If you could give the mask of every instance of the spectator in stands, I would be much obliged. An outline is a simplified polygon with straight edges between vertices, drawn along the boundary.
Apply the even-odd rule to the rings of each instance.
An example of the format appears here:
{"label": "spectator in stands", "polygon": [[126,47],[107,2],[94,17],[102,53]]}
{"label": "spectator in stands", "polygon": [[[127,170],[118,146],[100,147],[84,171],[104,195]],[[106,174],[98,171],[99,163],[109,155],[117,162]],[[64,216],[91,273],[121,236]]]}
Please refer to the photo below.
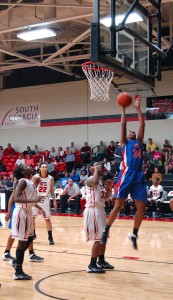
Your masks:
{"label": "spectator in stands", "polygon": [[77,170],[73,168],[71,174],[70,173],[70,178],[72,178],[74,182],[78,184],[80,180],[80,176],[79,175],[76,171]]}
{"label": "spectator in stands", "polygon": [[65,213],[65,211],[67,204],[70,204],[70,201],[73,199],[76,203],[76,210],[77,214],[79,214],[80,204],[80,190],[78,185],[74,182],[72,178],[69,178],[68,181],[68,183],[65,188],[61,196],[60,195],[60,200],[61,212],[64,213]]}
{"label": "spectator in stands", "polygon": [[23,155],[24,154],[20,153],[17,160],[16,159],[15,165],[17,166],[21,164],[25,164],[25,158],[24,160]]}
{"label": "spectator in stands", "polygon": [[160,173],[159,172],[158,168],[155,168],[154,171],[154,173],[153,173],[151,178],[149,179],[152,180],[153,185],[154,183],[155,178],[159,179],[158,180],[158,183],[161,184],[162,180],[162,174]]}
{"label": "spectator in stands", "polygon": [[69,173],[67,172],[65,172],[64,177],[61,178],[60,183],[60,187],[64,189],[68,182],[68,180],[70,177]]}
{"label": "spectator in stands", "polygon": [[165,173],[166,175],[170,173],[172,174],[173,172],[173,154],[172,152],[170,159],[169,157],[168,161],[165,166]]}
{"label": "spectator in stands", "polygon": [[102,161],[105,156],[106,158],[106,149],[107,151],[105,144],[104,146],[102,139],[99,144],[98,146],[97,144],[97,150],[98,150],[96,154],[96,158],[98,162]]}
{"label": "spectator in stands", "polygon": [[114,154],[115,160],[116,172],[119,172],[120,168],[120,166],[122,159],[121,145],[119,142],[118,145],[116,149],[115,148],[115,153]]}
{"label": "spectator in stands", "polygon": [[107,155],[110,161],[112,158],[114,158],[114,153],[116,148],[114,142],[115,141],[111,141],[109,146],[107,148]]}
{"label": "spectator in stands", "polygon": [[151,149],[149,146],[146,150],[145,156],[149,158],[147,159],[152,162],[153,160],[153,152],[152,154]]}
{"label": "spectator in stands", "polygon": [[27,146],[27,148],[23,153],[24,157],[25,156],[28,154],[32,155],[33,153],[33,152],[30,147],[31,146]]}
{"label": "spectator in stands", "polygon": [[34,145],[34,149],[32,150],[33,154],[35,154],[39,153],[38,145]]}
{"label": "spectator in stands", "polygon": [[9,144],[8,142],[7,147],[4,151],[4,156],[8,156],[11,155],[11,156],[15,154],[15,150],[12,148],[10,142]]}
{"label": "spectator in stands", "polygon": [[111,160],[111,168],[110,172],[113,176],[114,178],[117,171],[117,167],[115,162],[115,158],[114,160]]}
{"label": "spectator in stands", "polygon": [[3,156],[4,151],[2,146],[0,146],[0,158],[4,157]]}
{"label": "spectator in stands", "polygon": [[162,185],[159,184],[159,179],[157,178],[156,177],[153,181],[153,185],[150,187],[149,192],[149,196],[150,196],[147,200],[146,205],[146,209],[149,213],[149,209],[151,213],[151,211],[156,211],[157,213],[157,215],[155,216],[159,217],[160,215],[161,210],[163,205],[164,200],[163,197],[163,189]]}
{"label": "spectator in stands", "polygon": [[148,144],[147,142],[146,148],[150,148],[152,153],[153,151],[154,153],[154,151],[156,147],[156,145],[153,141],[152,138],[149,138],[148,140]]}
{"label": "spectator in stands", "polygon": [[28,166],[30,166],[34,168],[34,161],[30,154],[27,154],[25,158],[25,164]]}
{"label": "spectator in stands", "polygon": [[77,149],[76,148],[74,145],[74,142],[71,142],[71,146],[69,148],[73,154],[75,153]]}
{"label": "spectator in stands", "polygon": [[69,150],[65,158],[64,159],[65,163],[66,162],[67,171],[70,172],[72,172],[72,170],[74,167],[75,161],[76,159],[74,153],[71,152],[71,150]]}
{"label": "spectator in stands", "polygon": [[109,173],[108,170],[105,168],[103,168],[103,178],[104,182],[107,180],[113,180],[113,176],[110,171]]}
{"label": "spectator in stands", "polygon": [[80,173],[84,170],[88,176],[87,165],[82,165],[80,172]]}
{"label": "spectator in stands", "polygon": [[153,159],[154,167],[158,167],[156,168],[161,169],[163,164],[163,156],[161,152],[159,152],[159,148],[157,147],[156,147],[153,154]]}
{"label": "spectator in stands", "polygon": [[80,187],[84,186],[86,181],[88,177],[88,176],[85,170],[84,170],[81,172],[79,184]]}
{"label": "spectator in stands", "polygon": [[88,145],[88,142],[84,142],[84,146],[80,149],[81,157],[83,161],[84,164],[86,164],[90,163],[91,159],[91,149]]}
{"label": "spectator in stands", "polygon": [[2,188],[3,186],[5,193],[6,191],[6,200],[8,204],[8,201],[12,193],[13,189],[14,182],[14,178],[13,174],[10,174],[10,178],[9,179],[7,175],[4,175],[4,179],[2,181]]}
{"label": "spectator in stands", "polygon": [[[16,180],[13,175],[14,174],[10,174],[10,178],[9,179],[7,174],[4,174],[4,178],[1,180],[0,181],[0,191],[9,191],[11,190],[12,192],[14,185],[14,184]],[[9,197],[8,198],[9,200]]]}
{"label": "spectator in stands", "polygon": [[6,172],[7,170],[6,169],[6,165],[3,163],[1,157],[0,160],[0,174],[2,172]]}
{"label": "spectator in stands", "polygon": [[162,147],[162,152],[168,152],[170,145],[168,140],[166,138]]}
{"label": "spectator in stands", "polygon": [[45,150],[43,157],[43,161],[47,161],[50,156],[50,154],[48,150]]}
{"label": "spectator in stands", "polygon": [[125,216],[134,217],[136,212],[136,207],[135,202],[132,198],[130,194],[129,194],[121,210],[119,215],[121,216]]}
{"label": "spectator in stands", "polygon": [[39,162],[37,168],[36,167],[37,173],[39,171],[41,166],[43,162],[43,157],[40,157]]}
{"label": "spectator in stands", "polygon": [[64,152],[63,158],[65,158],[69,152],[70,149],[67,145],[66,148]]}
{"label": "spectator in stands", "polygon": [[14,175],[12,174],[10,174],[7,184],[7,189],[10,189],[12,191],[13,190],[14,180]]}
{"label": "spectator in stands", "polygon": [[142,146],[143,156],[146,152],[146,145],[143,141]]}
{"label": "spectator in stands", "polygon": [[51,152],[50,150],[49,158],[51,158],[51,159],[56,157],[57,153],[56,152],[55,147],[51,147]]}
{"label": "spectator in stands", "polygon": [[36,152],[36,153],[34,157],[34,164],[38,164],[40,160],[41,157],[39,152]]}
{"label": "spectator in stands", "polygon": [[58,150],[60,154],[60,157],[61,155],[64,159],[65,155],[65,152],[61,146],[57,148],[59,149]]}
{"label": "spectator in stands", "polygon": [[111,170],[111,166],[110,162],[107,158],[106,156],[103,160],[103,165],[105,169],[106,167],[106,169],[109,173]]}
{"label": "spectator in stands", "polygon": [[[103,177],[103,185],[105,189],[106,191],[107,189],[107,196],[105,200],[105,211],[108,216],[110,212],[111,211],[115,203],[114,196],[113,191],[112,193],[112,188],[110,187],[111,185],[111,180],[105,180],[106,178],[101,176],[102,179]],[[112,183],[113,185],[113,182]]]}
{"label": "spectator in stands", "polygon": [[165,155],[166,161],[167,163],[169,159],[170,159],[173,152],[172,147],[173,146],[169,145],[168,150],[168,152],[166,152],[166,157]]}
{"label": "spectator in stands", "polygon": [[2,187],[6,188],[8,183],[9,183],[8,175],[6,174],[4,174],[4,177],[1,181]]}
{"label": "spectator in stands", "polygon": [[53,177],[55,182],[56,182],[56,172],[54,163],[51,161],[51,158],[48,158],[47,162],[48,170],[48,174],[52,176]]}
{"label": "spectator in stands", "polygon": [[55,161],[58,162],[63,162],[63,158],[60,154],[60,151],[57,151],[57,156],[55,157]]}
{"label": "spectator in stands", "polygon": [[154,166],[152,162],[153,161],[150,161],[148,157],[145,155],[144,155],[143,159],[142,170],[145,176],[145,178],[147,181],[150,177],[151,179],[152,174],[154,171]]}

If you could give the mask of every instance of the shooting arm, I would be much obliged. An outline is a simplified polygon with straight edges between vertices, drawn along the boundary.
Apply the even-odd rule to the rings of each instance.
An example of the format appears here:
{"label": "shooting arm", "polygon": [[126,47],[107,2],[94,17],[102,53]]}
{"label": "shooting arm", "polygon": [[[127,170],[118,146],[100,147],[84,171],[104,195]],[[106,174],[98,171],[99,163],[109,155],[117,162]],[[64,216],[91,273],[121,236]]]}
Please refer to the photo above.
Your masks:
{"label": "shooting arm", "polygon": [[125,112],[125,107],[122,107],[121,120],[121,136],[120,140],[121,146],[124,146],[126,141],[126,133],[127,135],[126,130],[127,132],[126,127],[126,122],[127,124]]}

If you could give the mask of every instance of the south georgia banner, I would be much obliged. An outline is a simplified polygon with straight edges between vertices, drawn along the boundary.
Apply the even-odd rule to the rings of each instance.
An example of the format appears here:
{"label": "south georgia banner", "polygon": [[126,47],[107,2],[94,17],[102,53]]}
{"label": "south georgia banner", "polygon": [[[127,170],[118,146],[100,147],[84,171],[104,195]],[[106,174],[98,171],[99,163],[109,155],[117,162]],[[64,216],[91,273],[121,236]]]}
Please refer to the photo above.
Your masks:
{"label": "south georgia banner", "polygon": [[40,104],[36,104],[28,103],[30,104],[24,103],[26,104],[21,104],[1,105],[0,108],[0,128],[3,129],[28,128],[31,127],[40,127]]}

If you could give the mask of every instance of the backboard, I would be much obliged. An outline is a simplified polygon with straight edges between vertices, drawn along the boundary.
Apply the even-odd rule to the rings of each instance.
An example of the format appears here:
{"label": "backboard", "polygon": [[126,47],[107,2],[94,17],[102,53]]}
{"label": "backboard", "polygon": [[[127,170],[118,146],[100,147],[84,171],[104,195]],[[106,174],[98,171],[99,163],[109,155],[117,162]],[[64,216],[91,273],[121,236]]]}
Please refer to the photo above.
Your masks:
{"label": "backboard", "polygon": [[[160,5],[160,0],[149,0],[152,4],[157,12],[157,20],[158,26],[153,29],[152,18],[153,20],[153,12],[148,10],[148,9],[140,3],[144,2],[137,0],[94,0],[94,19],[91,28],[91,61],[95,62],[95,63],[114,71],[117,78],[124,78],[127,80],[127,84],[136,84],[140,86],[140,90],[144,85],[149,91],[151,88],[151,94],[147,94],[147,96],[152,96],[155,79],[161,80],[161,59],[167,55],[161,50],[161,45],[160,20],[161,16]],[[124,81],[123,84],[125,86]]]}

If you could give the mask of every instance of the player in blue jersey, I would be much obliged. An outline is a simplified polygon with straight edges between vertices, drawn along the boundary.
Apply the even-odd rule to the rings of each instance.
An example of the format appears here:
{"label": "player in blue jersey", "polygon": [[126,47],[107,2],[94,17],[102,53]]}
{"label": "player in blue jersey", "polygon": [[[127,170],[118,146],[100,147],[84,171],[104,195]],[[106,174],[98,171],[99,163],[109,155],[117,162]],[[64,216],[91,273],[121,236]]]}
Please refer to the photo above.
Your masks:
{"label": "player in blue jersey", "polygon": [[141,98],[137,97],[134,102],[134,106],[136,109],[138,115],[139,125],[139,129],[137,137],[135,131],[129,131],[127,134],[126,126],[126,122],[125,107],[122,107],[121,124],[121,148],[123,160],[122,161],[122,168],[118,175],[116,183],[116,200],[114,208],[111,212],[104,231],[103,232],[101,242],[102,244],[106,244],[109,233],[109,229],[116,218],[129,194],[131,195],[132,199],[134,199],[137,209],[136,216],[135,214],[133,233],[129,233],[128,236],[131,241],[133,249],[137,250],[137,245],[138,231],[142,221],[144,213],[145,207],[145,203],[147,199],[147,192],[145,182],[144,175],[142,171],[142,146],[144,135],[145,123],[141,112],[140,105],[140,99]]}

